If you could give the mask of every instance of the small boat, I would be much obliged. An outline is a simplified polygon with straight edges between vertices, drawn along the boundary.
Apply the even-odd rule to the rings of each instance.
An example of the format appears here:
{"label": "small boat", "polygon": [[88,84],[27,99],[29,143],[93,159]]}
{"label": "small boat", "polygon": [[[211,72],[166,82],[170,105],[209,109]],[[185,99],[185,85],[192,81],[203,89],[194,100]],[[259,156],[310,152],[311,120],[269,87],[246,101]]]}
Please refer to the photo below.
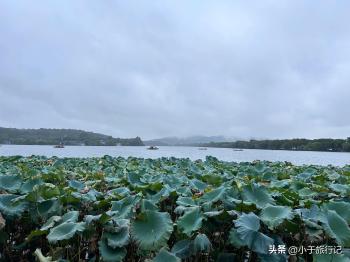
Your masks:
{"label": "small boat", "polygon": [[204,147],[200,147],[200,148],[197,149],[199,150],[206,150],[208,149]]}
{"label": "small boat", "polygon": [[58,144],[60,145],[55,145],[54,148],[64,148],[64,145],[62,144]]}
{"label": "small boat", "polygon": [[233,149],[233,151],[243,151],[243,149]]}
{"label": "small boat", "polygon": [[155,146],[151,146],[146,149],[150,150],[158,150],[159,148]]}

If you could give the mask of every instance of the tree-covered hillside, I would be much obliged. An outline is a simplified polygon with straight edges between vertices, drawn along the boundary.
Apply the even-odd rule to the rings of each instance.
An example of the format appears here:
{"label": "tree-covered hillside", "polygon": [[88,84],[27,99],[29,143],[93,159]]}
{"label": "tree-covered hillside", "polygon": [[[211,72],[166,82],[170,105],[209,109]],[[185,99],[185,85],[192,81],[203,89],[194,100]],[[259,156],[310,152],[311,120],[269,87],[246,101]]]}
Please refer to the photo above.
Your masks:
{"label": "tree-covered hillside", "polygon": [[130,146],[142,146],[143,143],[140,137],[126,139],[118,138],[101,134],[79,130],[69,129],[26,129],[6,128],[0,127],[0,144],[10,144],[33,145],[54,145],[58,144],[71,145],[83,145],[100,146],[104,145],[109,146],[119,145]]}
{"label": "tree-covered hillside", "polygon": [[282,150],[287,150],[310,151],[323,151],[346,152],[350,152],[350,137],[346,139],[312,139],[314,140],[306,139],[296,139],[274,140],[256,140],[244,141],[226,142],[212,143],[202,144],[202,146],[213,147],[234,148],[251,149],[259,149]]}

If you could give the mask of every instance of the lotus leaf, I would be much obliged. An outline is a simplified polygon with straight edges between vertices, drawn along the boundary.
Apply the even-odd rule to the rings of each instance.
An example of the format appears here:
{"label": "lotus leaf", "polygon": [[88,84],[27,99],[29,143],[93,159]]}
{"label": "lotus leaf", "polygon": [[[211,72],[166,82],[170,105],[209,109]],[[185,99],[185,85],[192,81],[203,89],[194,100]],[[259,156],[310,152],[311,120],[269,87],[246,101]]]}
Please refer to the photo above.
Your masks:
{"label": "lotus leaf", "polygon": [[237,234],[240,239],[244,245],[246,245],[251,249],[257,253],[266,254],[268,251],[269,246],[274,244],[274,240],[263,233],[259,232],[260,226],[260,218],[253,213],[245,214],[241,215],[237,221],[236,219],[235,225],[237,228]]}
{"label": "lotus leaf", "polygon": [[271,229],[273,229],[278,226],[285,220],[289,220],[293,218],[292,209],[289,207],[281,206],[277,206],[267,205],[261,212],[260,217],[263,222]]}
{"label": "lotus leaf", "polygon": [[166,261],[169,262],[181,262],[181,259],[176,256],[172,253],[171,253],[167,250],[164,248],[162,248],[157,255],[152,261],[155,262],[162,262]]}
{"label": "lotus leaf", "polygon": [[72,238],[75,234],[77,232],[82,232],[85,230],[86,226],[85,222],[76,223],[72,222],[65,222],[53,228],[51,228],[50,232],[47,237],[48,241],[54,243],[61,240],[64,240]]}
{"label": "lotus leaf", "polygon": [[126,252],[125,248],[113,248],[109,246],[107,244],[105,239],[103,239],[99,241],[99,251],[103,261],[108,262],[116,262],[123,261],[124,257],[126,256]]}
{"label": "lotus leaf", "polygon": [[199,207],[194,207],[185,212],[184,215],[179,218],[177,222],[178,227],[182,230],[182,232],[189,236],[191,236],[192,232],[198,230],[202,225],[203,216],[201,212]]}
{"label": "lotus leaf", "polygon": [[170,217],[168,213],[153,211],[149,211],[147,210],[139,216],[136,220],[132,221],[131,226],[131,235],[137,242],[142,249],[149,250],[155,250],[165,245],[171,234],[173,230],[173,225]]}

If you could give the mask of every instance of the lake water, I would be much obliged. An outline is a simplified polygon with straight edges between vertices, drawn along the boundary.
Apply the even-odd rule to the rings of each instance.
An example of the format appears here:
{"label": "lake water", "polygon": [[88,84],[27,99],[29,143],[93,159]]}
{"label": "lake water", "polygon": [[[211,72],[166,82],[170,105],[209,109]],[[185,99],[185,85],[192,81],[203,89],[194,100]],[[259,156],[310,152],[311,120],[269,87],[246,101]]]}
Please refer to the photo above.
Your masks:
{"label": "lake water", "polygon": [[300,165],[305,164],[332,165],[343,166],[350,163],[350,153],[326,152],[287,151],[277,150],[260,150],[246,149],[242,151],[234,151],[233,149],[221,148],[207,148],[207,150],[200,150],[196,147],[180,147],[162,146],[157,150],[147,150],[147,147],[115,146],[67,146],[61,149],[57,149],[52,146],[26,145],[0,145],[0,155],[5,156],[18,155],[27,156],[34,155],[66,157],[97,157],[106,155],[128,157],[130,156],[146,158],[173,157],[182,158],[189,158],[193,160],[202,159],[209,155],[216,157],[221,160],[239,162],[259,160],[280,161],[288,161]]}

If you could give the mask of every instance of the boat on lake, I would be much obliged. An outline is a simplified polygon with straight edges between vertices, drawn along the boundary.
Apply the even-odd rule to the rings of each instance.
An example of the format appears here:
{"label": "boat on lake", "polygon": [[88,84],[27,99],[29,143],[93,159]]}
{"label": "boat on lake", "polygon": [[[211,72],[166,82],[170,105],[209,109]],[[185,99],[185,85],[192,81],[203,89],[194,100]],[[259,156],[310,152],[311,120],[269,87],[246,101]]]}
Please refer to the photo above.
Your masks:
{"label": "boat on lake", "polygon": [[62,144],[57,144],[59,145],[55,145],[54,148],[64,148],[64,145]]}
{"label": "boat on lake", "polygon": [[146,149],[150,150],[158,150],[159,148],[155,146],[151,146]]}
{"label": "boat on lake", "polygon": [[199,150],[206,150],[208,149],[204,147],[200,147],[200,148],[197,149]]}
{"label": "boat on lake", "polygon": [[234,148],[233,151],[243,151],[243,149],[238,149]]}

